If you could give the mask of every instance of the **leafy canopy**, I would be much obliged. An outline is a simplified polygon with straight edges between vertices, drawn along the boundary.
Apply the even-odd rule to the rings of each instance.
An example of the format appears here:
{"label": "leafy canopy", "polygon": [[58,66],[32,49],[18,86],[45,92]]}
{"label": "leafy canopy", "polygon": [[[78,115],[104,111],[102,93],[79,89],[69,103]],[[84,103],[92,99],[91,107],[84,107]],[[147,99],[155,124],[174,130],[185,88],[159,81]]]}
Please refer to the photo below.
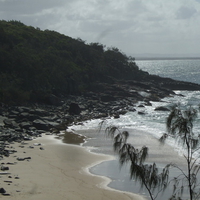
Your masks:
{"label": "leafy canopy", "polygon": [[[133,58],[127,56],[116,48],[110,48],[106,49],[102,44],[96,43],[87,44],[81,39],[74,39],[54,31],[46,30],[43,31],[38,28],[27,26],[18,21],[5,21],[1,20],[0,23],[0,101],[6,102],[11,101],[26,101],[29,99],[33,100],[39,98],[43,98],[48,94],[63,95],[74,94],[78,94],[90,89],[95,82],[111,79],[106,77],[125,79],[134,79],[138,77],[138,73],[145,77],[146,74],[138,69]],[[19,96],[19,99],[13,98],[13,92]]]}

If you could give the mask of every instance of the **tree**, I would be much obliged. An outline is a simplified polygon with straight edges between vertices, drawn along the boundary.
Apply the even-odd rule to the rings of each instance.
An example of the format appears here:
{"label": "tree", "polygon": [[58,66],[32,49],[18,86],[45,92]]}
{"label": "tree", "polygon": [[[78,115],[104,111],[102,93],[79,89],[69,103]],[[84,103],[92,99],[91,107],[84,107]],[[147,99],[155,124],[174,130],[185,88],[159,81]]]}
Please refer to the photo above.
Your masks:
{"label": "tree", "polygon": [[[114,126],[110,126],[106,128],[106,134],[114,140],[113,144],[114,150],[119,156],[119,161],[121,166],[127,163],[130,163],[130,179],[134,179],[140,183],[142,189],[144,186],[148,192],[151,199],[151,200],[155,200],[160,192],[162,192],[167,188],[168,184],[169,170],[170,164],[163,168],[163,169],[160,173],[155,163],[151,164],[146,164],[144,163],[146,159],[148,156],[148,148],[144,145],[140,150],[135,148],[134,146],[127,142],[128,136],[129,138],[129,134],[126,130],[121,132],[118,127]],[[106,121],[102,121],[103,122],[99,125],[101,130],[103,123]]]}
{"label": "tree", "polygon": [[198,161],[200,157],[199,153],[197,151],[200,149],[199,144],[200,140],[200,136],[193,132],[193,126],[194,122],[197,118],[198,110],[191,106],[184,109],[179,105],[174,105],[172,108],[170,113],[167,119],[166,125],[167,125],[168,134],[163,135],[159,141],[163,142],[169,137],[174,137],[182,146],[186,150],[184,153],[184,157],[186,161],[187,165],[187,172],[184,172],[180,167],[175,164],[172,165],[182,173],[178,177],[174,178],[174,189],[173,194],[171,199],[176,199],[181,197],[185,189],[188,189],[189,191],[190,200],[195,200],[199,199],[200,195],[200,186],[197,178],[200,168]]}
{"label": "tree", "polygon": [[[198,110],[191,106],[184,108],[179,105],[173,105],[166,121],[167,132],[159,140],[163,145],[167,138],[172,137],[177,141],[178,141],[185,151],[183,155],[186,161],[187,166],[187,170],[181,169],[181,167],[176,164],[171,163],[165,166],[160,173],[157,168],[155,163],[151,164],[146,164],[144,163],[148,155],[148,148],[144,146],[139,150],[132,145],[127,142],[129,135],[128,131],[120,131],[118,127],[114,126],[110,126],[106,128],[106,134],[112,138],[114,142],[113,143],[114,151],[118,153],[119,157],[119,161],[121,166],[128,162],[130,163],[130,178],[133,179],[133,178],[140,183],[141,187],[146,188],[152,200],[155,200],[160,192],[163,192],[172,182],[173,186],[172,196],[171,196],[170,200],[182,200],[183,192],[187,192],[190,200],[196,200],[200,198],[200,183],[197,176],[199,172],[200,168],[199,160],[200,156],[198,150],[200,150],[200,135],[195,134],[193,131],[193,127],[194,123],[197,118]],[[180,171],[180,174],[172,180],[168,180],[169,174],[169,167],[174,167]],[[101,127],[104,122],[103,120]]]}

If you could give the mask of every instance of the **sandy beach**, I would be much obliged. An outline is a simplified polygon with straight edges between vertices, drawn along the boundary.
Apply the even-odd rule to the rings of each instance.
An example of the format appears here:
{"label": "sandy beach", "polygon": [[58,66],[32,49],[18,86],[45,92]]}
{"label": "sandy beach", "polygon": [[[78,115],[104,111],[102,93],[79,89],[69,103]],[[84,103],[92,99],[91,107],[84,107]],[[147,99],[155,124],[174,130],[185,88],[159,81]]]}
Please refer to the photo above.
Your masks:
{"label": "sandy beach", "polygon": [[106,160],[112,159],[111,156],[97,154],[89,152],[86,147],[83,147],[76,145],[63,144],[60,140],[54,138],[54,136],[44,135],[43,137],[30,141],[25,142],[24,144],[16,143],[8,146],[8,149],[15,149],[17,152],[2,160],[3,166],[8,166],[10,170],[2,171],[1,176],[0,188],[4,188],[9,196],[4,195],[0,196],[0,199],[19,200],[23,199],[30,200],[46,200],[44,199],[53,200],[97,200],[112,200],[116,199],[125,200],[145,200],[142,196],[132,194],[111,189],[106,186],[110,181],[108,178],[98,176],[90,174],[88,168],[89,167]]}
{"label": "sandy beach", "polygon": [[[166,143],[165,145],[161,145],[159,141],[149,133],[150,132],[134,129],[126,129],[131,135],[128,141],[130,143],[136,148],[140,149],[144,145],[149,148],[149,156],[145,163],[151,164],[155,162],[157,166],[160,170],[166,165],[172,163],[176,164],[184,170],[186,169],[186,165],[184,157],[179,154],[174,148]],[[145,189],[140,191],[140,184],[132,180],[130,181],[129,167],[126,165],[124,169],[119,167],[118,157],[115,156],[116,160],[108,161],[92,167],[92,173],[109,177],[113,180],[109,183],[109,187],[110,187],[124,191],[132,192],[137,194],[141,194],[148,197],[148,193]],[[118,156],[114,153],[112,145],[113,143],[107,136],[106,138],[103,130],[101,134],[94,130],[90,129],[75,130],[78,134],[84,135],[88,138],[90,138],[87,143],[84,143],[85,146],[90,146],[94,147],[93,151],[100,153],[116,156]],[[164,193],[160,193],[157,200],[169,199],[173,189],[171,184]],[[175,168],[171,167],[170,169],[169,180],[171,180],[181,172]]]}

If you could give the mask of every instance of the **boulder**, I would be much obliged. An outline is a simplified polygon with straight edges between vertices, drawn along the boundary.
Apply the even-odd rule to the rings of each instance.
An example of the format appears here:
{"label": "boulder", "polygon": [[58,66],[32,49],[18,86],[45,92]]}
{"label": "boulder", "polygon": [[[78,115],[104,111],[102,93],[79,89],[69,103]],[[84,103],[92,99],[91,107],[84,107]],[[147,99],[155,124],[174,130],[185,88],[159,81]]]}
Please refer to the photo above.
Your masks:
{"label": "boulder", "polygon": [[166,107],[162,106],[158,106],[160,107],[156,107],[155,110],[156,111],[170,111],[170,109]]}
{"label": "boulder", "polygon": [[26,122],[22,122],[20,125],[21,128],[24,129],[30,129],[28,128],[32,127],[32,123],[28,121]]}
{"label": "boulder", "polygon": [[1,166],[1,170],[4,171],[9,170],[9,167],[5,166]]}
{"label": "boulder", "polygon": [[38,118],[36,115],[31,114],[27,112],[23,112],[19,114],[17,118],[19,121],[27,120],[32,121]]}
{"label": "boulder", "polygon": [[48,122],[49,128],[55,128],[59,126],[61,124],[56,122],[49,122],[51,121]]}
{"label": "boulder", "polygon": [[2,194],[6,193],[6,190],[4,188],[0,188],[0,193]]}
{"label": "boulder", "polygon": [[102,95],[101,97],[101,101],[105,102],[116,101],[116,98],[114,96],[110,95]]}
{"label": "boulder", "polygon": [[71,103],[69,107],[69,111],[68,109],[70,115],[79,115],[81,113],[81,109],[77,103]]}
{"label": "boulder", "polygon": [[143,105],[142,104],[138,105],[138,107],[142,108],[146,106]]}
{"label": "boulder", "polygon": [[138,114],[141,115],[145,115],[145,112],[143,111],[138,111]]}
{"label": "boulder", "polygon": [[119,114],[115,114],[112,116],[116,119],[120,118],[120,115]]}
{"label": "boulder", "polygon": [[8,127],[13,127],[13,121],[9,119],[4,119],[3,121],[5,126]]}
{"label": "boulder", "polygon": [[48,111],[45,110],[41,108],[37,108],[33,109],[30,109],[29,112],[30,114],[37,115],[39,117],[43,117],[48,115],[49,114]]}
{"label": "boulder", "polygon": [[33,121],[33,125],[36,129],[41,130],[49,131],[47,130],[49,130],[49,126],[48,123],[45,122],[45,121],[38,119],[37,119]]}

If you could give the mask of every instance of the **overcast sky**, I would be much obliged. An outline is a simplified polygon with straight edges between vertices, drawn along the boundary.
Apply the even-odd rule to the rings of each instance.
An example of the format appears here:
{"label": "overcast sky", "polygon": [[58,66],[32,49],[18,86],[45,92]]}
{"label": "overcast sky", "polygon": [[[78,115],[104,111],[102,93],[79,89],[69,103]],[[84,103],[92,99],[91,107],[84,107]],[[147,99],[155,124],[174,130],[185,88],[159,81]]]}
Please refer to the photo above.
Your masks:
{"label": "overcast sky", "polygon": [[27,25],[38,27],[42,30],[48,29],[57,31],[74,38],[80,38],[88,43],[94,42],[98,42],[110,47],[117,47],[122,51],[128,54],[132,55],[144,53],[159,54],[200,54],[200,0],[0,0],[0,18],[4,20],[18,20]]}

